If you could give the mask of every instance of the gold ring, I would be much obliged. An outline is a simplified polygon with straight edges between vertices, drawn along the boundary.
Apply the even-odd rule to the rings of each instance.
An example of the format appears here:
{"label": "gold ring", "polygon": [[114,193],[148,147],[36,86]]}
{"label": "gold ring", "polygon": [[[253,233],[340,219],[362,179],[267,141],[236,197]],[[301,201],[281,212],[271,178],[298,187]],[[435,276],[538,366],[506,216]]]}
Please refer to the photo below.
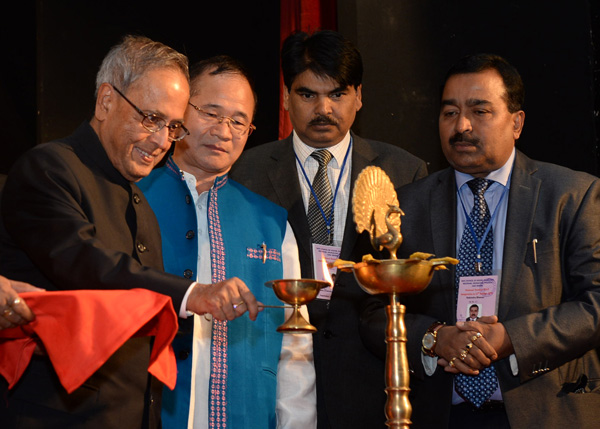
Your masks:
{"label": "gold ring", "polygon": [[236,309],[241,306],[245,304],[245,303],[246,302],[242,301],[238,303],[233,305],[233,308]]}
{"label": "gold ring", "polygon": [[481,337],[482,337],[482,334],[479,332],[476,333],[476,334],[471,337],[471,341],[474,342]]}
{"label": "gold ring", "polygon": [[12,302],[10,305],[10,306],[14,306],[19,304],[21,303],[21,299],[18,297],[16,297]]}
{"label": "gold ring", "polygon": [[12,309],[10,308],[6,308],[3,312],[3,316],[8,317],[12,316],[14,313]]}
{"label": "gold ring", "polygon": [[449,361],[449,366],[453,368],[454,368],[455,364],[454,361],[458,358],[454,357]]}
{"label": "gold ring", "polygon": [[464,361],[464,360],[468,354],[468,351],[466,350],[462,350],[460,354],[459,358]]}
{"label": "gold ring", "polygon": [[472,344],[471,342],[466,345],[466,350],[469,351],[473,346],[473,342]]}

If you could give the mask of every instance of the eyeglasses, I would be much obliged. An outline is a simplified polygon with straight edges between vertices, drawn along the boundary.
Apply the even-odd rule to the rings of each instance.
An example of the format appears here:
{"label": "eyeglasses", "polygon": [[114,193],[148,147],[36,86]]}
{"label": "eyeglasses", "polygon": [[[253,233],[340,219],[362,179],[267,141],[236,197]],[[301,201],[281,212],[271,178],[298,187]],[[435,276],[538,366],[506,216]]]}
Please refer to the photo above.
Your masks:
{"label": "eyeglasses", "polygon": [[227,120],[227,123],[232,133],[238,136],[243,136],[247,132],[249,137],[256,128],[253,124],[247,124],[241,121],[225,115],[218,115],[218,114],[209,112],[189,102],[189,103],[199,114],[201,118],[212,126],[220,124],[225,120]]}
{"label": "eyeglasses", "polygon": [[145,113],[126,97],[118,88],[112,85],[116,92],[120,95],[142,116],[141,125],[148,131],[152,133],[158,132],[166,126],[168,129],[168,139],[175,142],[181,140],[185,137],[190,134],[186,127],[180,121],[172,124],[167,124],[166,120],[158,115]]}

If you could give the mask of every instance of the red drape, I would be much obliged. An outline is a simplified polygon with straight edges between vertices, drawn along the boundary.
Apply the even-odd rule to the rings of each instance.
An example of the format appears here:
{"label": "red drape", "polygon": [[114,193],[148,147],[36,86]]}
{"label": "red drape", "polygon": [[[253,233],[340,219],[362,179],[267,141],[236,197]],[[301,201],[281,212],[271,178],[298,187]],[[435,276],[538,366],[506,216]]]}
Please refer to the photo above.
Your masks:
{"label": "red drape", "polygon": [[173,391],[177,374],[176,362],[171,343],[177,332],[178,322],[170,297],[143,289],[127,290],[87,290],[36,292],[24,293],[20,295],[36,315],[36,319],[30,323],[16,328],[0,330],[0,374],[7,380],[10,389],[16,384],[30,362],[36,346],[35,338],[42,343],[63,386],[70,393],[82,385],[129,338],[139,336],[155,336],[148,370]]}
{"label": "red drape", "polygon": [[[304,31],[310,33],[317,30],[337,30],[337,15],[336,0],[280,0],[280,45],[291,34],[297,31]],[[279,139],[285,138],[291,133],[292,129],[288,114],[283,107],[283,77],[280,70],[280,90]]]}

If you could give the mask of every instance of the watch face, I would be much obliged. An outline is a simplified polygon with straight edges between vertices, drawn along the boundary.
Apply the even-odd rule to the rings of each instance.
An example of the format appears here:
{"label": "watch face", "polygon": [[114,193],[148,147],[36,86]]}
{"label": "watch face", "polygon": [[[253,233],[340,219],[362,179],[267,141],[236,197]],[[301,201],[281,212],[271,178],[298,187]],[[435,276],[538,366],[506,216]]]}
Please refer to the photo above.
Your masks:
{"label": "watch face", "polygon": [[424,348],[428,350],[431,350],[435,343],[435,339],[432,333],[427,333],[423,338],[422,343]]}

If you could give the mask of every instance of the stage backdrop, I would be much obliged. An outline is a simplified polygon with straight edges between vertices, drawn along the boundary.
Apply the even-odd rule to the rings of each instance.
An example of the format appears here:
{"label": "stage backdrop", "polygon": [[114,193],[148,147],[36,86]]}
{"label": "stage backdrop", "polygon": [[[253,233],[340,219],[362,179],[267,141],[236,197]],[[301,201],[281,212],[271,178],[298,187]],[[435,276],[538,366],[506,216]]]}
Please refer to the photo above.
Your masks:
{"label": "stage backdrop", "polygon": [[183,1],[169,2],[154,0],[137,1],[107,0],[84,1],[78,0],[28,0],[3,4],[2,17],[19,25],[0,25],[0,34],[4,50],[0,78],[0,116],[4,121],[3,134],[4,138],[3,153],[0,157],[0,173],[6,173],[18,155],[37,144],[68,135],[83,121],[92,118],[94,104],[95,76],[102,60],[110,48],[126,34],[140,34],[165,43],[187,55],[192,62],[218,54],[228,54],[243,61],[248,67],[255,80],[259,100],[255,122],[257,129],[248,142],[263,142],[276,139],[278,130],[279,64],[279,0],[269,0],[262,2],[234,1]]}
{"label": "stage backdrop", "polygon": [[[598,80],[600,76],[599,2],[583,0],[532,1],[512,0],[475,1],[471,0],[347,0],[338,2],[338,29],[356,43],[362,53],[365,66],[363,90],[363,108],[359,115],[355,128],[361,135],[399,145],[427,161],[432,172],[447,165],[440,149],[437,124],[439,108],[440,85],[447,70],[455,60],[466,54],[484,52],[500,54],[518,68],[524,80],[526,92],[524,133],[516,146],[533,158],[552,162],[598,175],[598,137],[599,111]],[[591,39],[595,38],[596,52]]]}
{"label": "stage backdrop", "polygon": [[[461,55],[476,52],[493,52],[504,56],[520,70],[526,84],[525,129],[518,146],[529,156],[598,174],[598,129],[600,105],[599,90],[600,2],[589,0],[524,1],[520,0],[490,0],[485,2],[469,0],[337,0],[337,29],[356,43],[362,53],[365,66],[363,95],[364,104],[354,128],[361,135],[401,146],[427,161],[431,172],[446,166],[439,145],[437,122],[440,84],[446,70]],[[3,4],[3,18],[19,24],[0,26],[0,35],[5,50],[0,75],[0,116],[3,120],[3,151],[0,157],[0,173],[6,173],[18,155],[36,144],[69,134],[81,122],[91,117],[94,101],[94,78],[101,61],[108,49],[127,33],[143,34],[166,43],[187,54],[192,62],[222,52],[245,61],[255,77],[259,100],[256,122],[258,129],[249,139],[247,148],[277,139],[279,124],[279,58],[282,0],[213,2],[183,1],[171,3],[154,0],[139,2],[104,0],[89,2],[77,0],[35,0]],[[288,0],[292,6],[304,0]],[[328,6],[336,1],[324,0]]]}

